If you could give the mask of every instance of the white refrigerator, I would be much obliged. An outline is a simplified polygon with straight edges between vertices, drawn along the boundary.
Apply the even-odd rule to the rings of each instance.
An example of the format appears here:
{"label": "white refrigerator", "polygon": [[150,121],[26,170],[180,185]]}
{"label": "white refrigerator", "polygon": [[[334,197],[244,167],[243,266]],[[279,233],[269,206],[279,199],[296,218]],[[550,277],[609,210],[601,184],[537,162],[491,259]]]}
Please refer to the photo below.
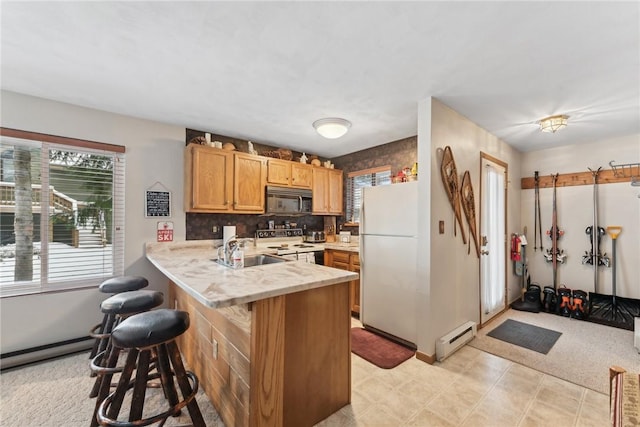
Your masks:
{"label": "white refrigerator", "polygon": [[360,230],[361,294],[361,320],[364,325],[379,330],[413,344],[417,342],[416,307],[417,279],[417,229],[418,211],[417,207],[418,181],[406,183],[363,188]]}

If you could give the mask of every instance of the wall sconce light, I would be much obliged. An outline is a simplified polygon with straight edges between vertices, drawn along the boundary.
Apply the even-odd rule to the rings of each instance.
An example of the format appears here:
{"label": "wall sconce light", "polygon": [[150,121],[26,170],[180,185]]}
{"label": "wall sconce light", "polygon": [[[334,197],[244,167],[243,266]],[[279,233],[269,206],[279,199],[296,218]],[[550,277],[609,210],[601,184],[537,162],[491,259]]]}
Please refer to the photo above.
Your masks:
{"label": "wall sconce light", "polygon": [[567,123],[569,116],[565,115],[557,115],[544,118],[539,121],[540,129],[542,132],[553,133],[567,126]]}
{"label": "wall sconce light", "polygon": [[313,124],[313,126],[320,135],[328,139],[334,139],[339,138],[347,133],[351,126],[350,122],[344,119],[340,118],[325,118],[317,120]]}

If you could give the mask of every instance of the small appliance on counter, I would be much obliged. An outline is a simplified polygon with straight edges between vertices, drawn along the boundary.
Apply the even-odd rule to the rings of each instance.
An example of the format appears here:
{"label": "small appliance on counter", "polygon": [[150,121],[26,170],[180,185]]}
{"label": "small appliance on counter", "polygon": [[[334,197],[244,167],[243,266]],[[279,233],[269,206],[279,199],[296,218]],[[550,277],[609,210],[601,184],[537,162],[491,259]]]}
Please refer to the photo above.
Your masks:
{"label": "small appliance on counter", "polygon": [[315,243],[321,243],[326,241],[326,237],[324,231],[307,231],[307,235],[305,236],[305,240],[306,242]]}
{"label": "small appliance on counter", "polygon": [[349,231],[340,231],[339,234],[339,242],[342,243],[350,243],[351,241],[351,232]]}

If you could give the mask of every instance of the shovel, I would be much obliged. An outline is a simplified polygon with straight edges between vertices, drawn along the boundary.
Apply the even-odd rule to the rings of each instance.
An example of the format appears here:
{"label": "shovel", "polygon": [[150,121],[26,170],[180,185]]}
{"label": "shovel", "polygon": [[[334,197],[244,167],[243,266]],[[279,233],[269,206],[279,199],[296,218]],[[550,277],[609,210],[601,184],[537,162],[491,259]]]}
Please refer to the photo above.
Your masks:
{"label": "shovel", "polygon": [[607,231],[610,236],[612,240],[612,258],[613,262],[612,273],[612,302],[615,311],[616,303],[616,266],[617,262],[616,251],[616,241],[622,230],[622,226],[608,226]]}

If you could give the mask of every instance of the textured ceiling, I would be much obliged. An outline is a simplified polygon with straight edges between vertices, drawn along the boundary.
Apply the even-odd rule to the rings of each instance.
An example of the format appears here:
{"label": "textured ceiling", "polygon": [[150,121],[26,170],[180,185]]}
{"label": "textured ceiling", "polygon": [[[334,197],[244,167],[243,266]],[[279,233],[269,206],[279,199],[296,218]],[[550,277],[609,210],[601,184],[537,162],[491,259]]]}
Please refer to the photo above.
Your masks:
{"label": "textured ceiling", "polygon": [[[156,2],[1,2],[1,86],[7,90],[333,157],[417,134],[417,101],[434,96],[522,152],[640,133],[640,2]],[[310,124],[318,118],[340,116],[354,123],[349,133],[338,140],[327,140],[317,135]],[[535,121],[551,114],[569,114],[569,127],[555,134],[540,134]]]}

